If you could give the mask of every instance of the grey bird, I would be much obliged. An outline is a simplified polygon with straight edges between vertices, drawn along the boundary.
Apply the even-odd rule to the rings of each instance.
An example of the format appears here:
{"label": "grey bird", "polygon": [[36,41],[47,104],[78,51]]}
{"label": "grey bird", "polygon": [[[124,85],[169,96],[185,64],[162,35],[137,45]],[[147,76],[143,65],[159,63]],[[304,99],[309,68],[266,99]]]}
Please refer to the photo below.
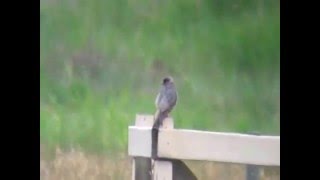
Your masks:
{"label": "grey bird", "polygon": [[160,128],[158,127],[162,126],[163,120],[168,117],[170,112],[172,111],[175,106],[177,102],[177,93],[174,82],[173,78],[169,76],[170,77],[165,77],[162,82],[162,84],[159,92],[156,98],[155,103],[157,110],[154,117],[155,117],[154,125],[152,126],[155,128]]}

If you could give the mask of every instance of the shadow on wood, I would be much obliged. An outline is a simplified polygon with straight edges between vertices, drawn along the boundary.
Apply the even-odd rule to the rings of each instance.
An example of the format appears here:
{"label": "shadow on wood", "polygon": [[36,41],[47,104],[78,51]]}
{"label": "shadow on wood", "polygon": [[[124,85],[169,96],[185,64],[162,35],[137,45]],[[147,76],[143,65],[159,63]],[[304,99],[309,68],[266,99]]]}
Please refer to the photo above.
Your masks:
{"label": "shadow on wood", "polygon": [[152,179],[151,172],[151,160],[150,158],[138,157],[133,158],[135,159],[134,163],[135,163],[134,175],[134,179],[137,180],[150,180]]}
{"label": "shadow on wood", "polygon": [[185,163],[179,160],[171,160],[173,167],[173,180],[197,180],[196,176],[193,173],[187,166]]}
{"label": "shadow on wood", "polygon": [[246,170],[246,180],[257,180],[261,179],[259,177],[260,174],[258,173],[260,172],[259,170],[259,166],[255,165],[247,165]]}

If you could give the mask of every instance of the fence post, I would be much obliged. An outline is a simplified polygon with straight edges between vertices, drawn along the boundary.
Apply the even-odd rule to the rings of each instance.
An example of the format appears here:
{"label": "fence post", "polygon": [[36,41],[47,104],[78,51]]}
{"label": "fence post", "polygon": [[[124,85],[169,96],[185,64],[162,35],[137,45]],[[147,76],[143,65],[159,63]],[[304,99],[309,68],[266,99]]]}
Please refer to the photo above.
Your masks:
{"label": "fence post", "polygon": [[[133,158],[132,167],[132,180],[151,180],[152,178],[151,169],[151,158],[139,157],[135,157]],[[137,115],[136,118],[135,122],[135,126],[147,127],[151,127],[153,124],[153,117],[151,116]]]}
{"label": "fence post", "polygon": [[[259,179],[260,171],[259,166],[255,165],[248,164],[247,166],[246,164],[246,180],[259,180],[260,178]],[[258,135],[260,134],[255,132],[251,132],[247,134],[254,135]]]}
{"label": "fence post", "polygon": [[[153,164],[152,172],[152,176],[154,180],[172,180],[173,178],[173,166],[171,161],[170,160],[158,159],[157,158],[152,160]],[[165,119],[164,119],[162,127],[159,128],[159,131],[152,135],[152,143],[158,143],[159,132],[160,134],[161,132],[161,130],[164,129],[173,129],[174,127],[174,123],[172,118],[167,118]],[[151,156],[156,156],[158,155],[153,153],[157,153],[157,149],[152,149],[153,155]],[[152,148],[156,148],[159,146],[155,145],[157,146],[153,146]]]}
{"label": "fence post", "polygon": [[[278,149],[280,145],[280,136],[273,136],[261,135],[258,133],[247,133],[251,136],[244,136],[240,134],[230,133],[222,133],[202,131],[194,131],[179,129],[173,129],[173,118],[165,118],[163,125],[159,130],[157,136],[152,135],[153,116],[147,115],[137,115],[135,126],[129,126],[129,145],[128,151],[129,155],[133,156],[132,171],[132,179],[135,180],[186,180],[193,180],[197,179],[190,169],[179,159],[194,160],[206,160],[246,164],[246,180],[256,180],[260,179],[260,170],[261,166],[280,166],[280,155]],[[154,137],[158,137],[159,148],[152,148],[154,144]],[[230,144],[237,148],[230,149]],[[196,146],[189,143],[189,142],[195,142]],[[156,149],[156,153],[151,152]],[[253,153],[248,155],[248,151]]]}
{"label": "fence post", "polygon": [[[153,160],[153,176],[154,180],[197,180],[196,176],[193,173],[187,166],[184,162],[180,160],[168,159],[161,158],[157,158]],[[158,138],[157,138],[162,129],[173,129],[174,127],[173,119],[171,118],[166,118],[163,123],[163,127],[161,129],[160,127],[160,131],[157,131],[158,134],[153,134],[152,141],[157,141],[151,143],[158,143]],[[157,150],[158,146],[153,144],[152,150],[153,152],[153,157],[157,157]]]}

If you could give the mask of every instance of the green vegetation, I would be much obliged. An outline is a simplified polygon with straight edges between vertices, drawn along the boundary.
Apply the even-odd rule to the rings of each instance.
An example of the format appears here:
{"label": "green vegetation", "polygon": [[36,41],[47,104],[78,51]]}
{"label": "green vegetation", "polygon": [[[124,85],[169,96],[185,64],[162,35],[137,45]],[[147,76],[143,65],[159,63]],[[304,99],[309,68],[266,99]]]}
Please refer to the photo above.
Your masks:
{"label": "green vegetation", "polygon": [[41,95],[40,126],[41,142],[50,148],[58,145],[63,147],[80,146],[87,150],[109,152],[126,150],[127,142],[127,126],[133,124],[136,114],[141,113],[153,114],[155,110],[154,102],[162,77],[168,74],[172,75],[176,82],[179,94],[179,102],[172,114],[177,128],[199,129],[204,130],[242,132],[256,131],[265,134],[279,134],[280,128],[280,2],[275,0],[264,1],[247,0],[243,1],[207,0],[186,0],[164,1],[153,0],[73,1],[55,1],[43,0],[41,4],[40,12],[41,36],[41,83],[40,87]]}

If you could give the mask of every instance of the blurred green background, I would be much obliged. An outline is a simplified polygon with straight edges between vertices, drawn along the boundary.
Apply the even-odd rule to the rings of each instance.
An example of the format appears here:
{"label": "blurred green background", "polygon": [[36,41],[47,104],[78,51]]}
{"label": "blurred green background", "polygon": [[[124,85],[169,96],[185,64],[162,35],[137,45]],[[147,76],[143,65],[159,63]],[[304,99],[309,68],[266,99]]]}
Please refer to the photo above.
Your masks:
{"label": "blurred green background", "polygon": [[239,1],[221,0],[106,0],[41,0],[40,12],[41,40],[40,97],[40,134],[41,143],[50,149],[58,146],[65,148],[76,146],[93,152],[126,152],[128,126],[134,123],[135,115],[139,113],[151,114],[155,112],[154,102],[163,76],[170,75],[174,77],[179,92],[179,101],[172,115],[175,121],[175,128],[182,128],[215,131],[238,132],[243,133],[253,131],[265,134],[279,135],[280,131],[280,2],[276,0],[243,0]]}

